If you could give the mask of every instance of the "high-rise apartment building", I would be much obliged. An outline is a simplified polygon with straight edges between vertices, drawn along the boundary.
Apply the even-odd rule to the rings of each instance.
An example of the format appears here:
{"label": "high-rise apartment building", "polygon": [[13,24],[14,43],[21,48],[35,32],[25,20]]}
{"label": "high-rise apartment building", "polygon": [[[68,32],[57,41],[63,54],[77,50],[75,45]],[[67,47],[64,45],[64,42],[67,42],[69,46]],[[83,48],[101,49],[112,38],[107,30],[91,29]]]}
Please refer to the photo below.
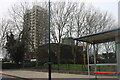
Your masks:
{"label": "high-rise apartment building", "polygon": [[35,52],[40,45],[45,44],[48,42],[48,11],[45,9],[39,6],[35,5],[34,7],[33,5],[33,8],[29,10],[26,10],[24,17],[24,24],[22,25],[24,25],[23,29],[24,27],[23,31],[24,29],[24,34],[26,38],[26,44],[27,52],[30,53],[35,53]]}

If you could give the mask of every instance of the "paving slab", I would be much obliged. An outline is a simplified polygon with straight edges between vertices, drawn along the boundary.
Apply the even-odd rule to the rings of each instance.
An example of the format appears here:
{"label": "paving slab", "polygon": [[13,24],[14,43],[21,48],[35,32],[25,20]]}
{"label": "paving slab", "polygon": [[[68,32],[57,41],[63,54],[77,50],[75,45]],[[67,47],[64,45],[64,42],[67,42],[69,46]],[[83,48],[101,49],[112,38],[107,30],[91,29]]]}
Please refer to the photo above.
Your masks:
{"label": "paving slab", "polygon": [[[4,74],[17,76],[23,78],[34,80],[48,80],[48,73],[46,72],[30,71],[31,70],[3,70],[2,74],[3,73]],[[78,74],[74,74],[62,73],[54,73],[53,71],[52,76],[52,80],[95,80],[95,76],[91,76]],[[96,80],[118,80],[116,78],[118,77],[115,76],[97,76],[98,79]]]}

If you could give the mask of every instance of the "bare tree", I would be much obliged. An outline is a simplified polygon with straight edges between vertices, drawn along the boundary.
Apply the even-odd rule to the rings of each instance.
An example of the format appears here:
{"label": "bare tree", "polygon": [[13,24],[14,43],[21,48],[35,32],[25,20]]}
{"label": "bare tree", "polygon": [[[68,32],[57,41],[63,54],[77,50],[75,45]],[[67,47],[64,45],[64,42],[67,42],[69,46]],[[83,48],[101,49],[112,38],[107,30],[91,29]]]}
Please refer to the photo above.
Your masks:
{"label": "bare tree", "polygon": [[61,43],[61,39],[65,36],[66,31],[65,28],[68,27],[69,22],[71,18],[70,17],[74,15],[72,15],[76,6],[76,4],[74,3],[69,3],[61,2],[57,2],[59,3],[54,3],[52,7],[53,15],[52,13],[52,18],[53,26],[51,27],[53,27],[55,31],[54,30],[55,34],[58,34],[57,41],[58,39],[58,43]]}
{"label": "bare tree", "polygon": [[[114,24],[115,22],[113,18],[111,17],[112,16],[107,13],[108,12],[104,13],[100,12],[100,11],[93,8],[91,8],[87,10],[86,21],[87,26],[86,27],[85,31],[85,35],[96,33],[111,29],[112,28],[114,28]],[[101,47],[98,45],[96,45],[96,49],[94,50],[96,50],[96,54],[97,54],[99,49],[97,49]]]}
{"label": "bare tree", "polygon": [[70,21],[75,9],[76,5],[77,4],[73,3],[68,2],[70,3],[63,2],[59,2],[57,3],[53,3],[52,6],[53,4],[52,9],[52,14],[53,12],[52,17],[52,24],[53,22],[52,27],[52,36],[55,42],[58,42],[59,45],[57,55],[58,59],[57,57],[58,61],[58,66],[60,63],[60,43],[62,42],[62,38],[64,38],[66,34],[68,31],[69,30],[66,30],[68,26],[69,22]]}
{"label": "bare tree", "polygon": [[28,7],[30,7],[28,2],[18,2],[15,4],[10,8],[9,7],[8,13],[9,11],[10,18],[8,18],[12,21],[10,22],[13,22],[14,29],[15,27],[16,29],[19,33],[21,32],[23,28],[23,24],[24,20],[22,19],[24,19],[24,15],[26,10],[30,8]]}
{"label": "bare tree", "polygon": [[[3,19],[2,18],[0,25],[1,26],[0,31],[0,48],[3,50],[1,51],[5,50],[6,38],[6,34],[12,30],[11,22],[9,20]],[[6,59],[7,55],[5,51],[0,55],[3,55]]]}
{"label": "bare tree", "polygon": [[[85,3],[75,3],[67,2],[69,3],[63,2],[58,2],[56,3],[51,3],[51,42],[58,43],[59,45],[57,54],[58,60],[58,64],[60,64],[60,43],[62,43],[62,38],[69,37],[80,37],[86,35],[95,33],[103,31],[110,29],[114,26],[114,19],[107,13],[108,12],[104,13],[99,10],[95,9],[95,8],[90,6],[86,6]],[[29,34],[25,33],[30,29],[25,29],[23,25],[24,21],[24,16],[26,12],[26,10],[29,10],[31,6],[26,2],[22,2],[15,5],[10,9],[9,8],[10,17],[9,19],[12,24],[9,24],[16,30],[14,30],[16,34],[20,37],[21,36],[17,34],[24,34],[24,37],[27,42],[33,47],[33,48],[35,52],[35,47],[32,40],[29,36]],[[42,7],[47,10],[48,8],[46,7],[48,7],[47,3],[33,3],[33,4],[37,5],[36,4]],[[86,47],[86,44],[76,42],[76,46],[81,45],[81,44]],[[45,30],[43,29],[41,29],[38,34],[43,34]],[[99,45],[96,45],[96,54],[98,51]],[[44,35],[39,35],[39,37],[42,37],[46,35]],[[75,57],[76,55],[74,53],[74,60],[75,62]],[[42,42],[42,38],[38,39]],[[46,24],[45,21],[42,23],[45,24]]]}
{"label": "bare tree", "polygon": [[108,42],[103,44],[105,52],[107,53],[114,52],[115,54],[115,42]]}
{"label": "bare tree", "polygon": [[[51,30],[52,36],[54,41],[52,42],[56,42],[60,44],[61,43],[61,39],[65,37],[80,37],[86,35],[95,33],[107,30],[113,28],[115,20],[106,12],[101,12],[103,11],[98,10],[91,6],[86,6],[85,3],[68,3],[62,2],[64,3],[56,3],[54,4],[53,2],[52,9],[52,26]],[[98,53],[100,45],[96,45],[96,53]],[[85,44],[84,44],[76,42],[76,46],[81,45],[81,44],[85,46],[87,45]],[[74,56],[75,58],[75,55]]]}

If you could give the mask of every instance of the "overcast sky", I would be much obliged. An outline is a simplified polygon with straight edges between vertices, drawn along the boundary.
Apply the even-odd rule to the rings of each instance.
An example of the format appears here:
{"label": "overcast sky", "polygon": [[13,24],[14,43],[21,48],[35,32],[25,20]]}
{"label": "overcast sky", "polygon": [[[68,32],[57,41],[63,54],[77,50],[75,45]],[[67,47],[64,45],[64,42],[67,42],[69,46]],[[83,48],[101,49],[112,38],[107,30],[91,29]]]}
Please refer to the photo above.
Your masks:
{"label": "overcast sky", "polygon": [[[107,11],[108,11],[109,14],[113,15],[113,16],[117,21],[118,15],[118,1],[120,0],[50,0],[53,1],[69,1],[73,2],[78,1],[78,2],[82,1],[80,2],[84,1],[86,3],[91,4],[95,7],[99,9],[104,12]],[[17,2],[21,1],[23,0],[0,0],[0,17],[1,19],[4,15],[4,18],[7,14],[8,8],[9,8],[14,4]],[[36,0],[27,0],[30,1],[38,1]],[[44,0],[37,0],[40,1],[46,1]],[[45,0],[47,1],[49,0]]]}

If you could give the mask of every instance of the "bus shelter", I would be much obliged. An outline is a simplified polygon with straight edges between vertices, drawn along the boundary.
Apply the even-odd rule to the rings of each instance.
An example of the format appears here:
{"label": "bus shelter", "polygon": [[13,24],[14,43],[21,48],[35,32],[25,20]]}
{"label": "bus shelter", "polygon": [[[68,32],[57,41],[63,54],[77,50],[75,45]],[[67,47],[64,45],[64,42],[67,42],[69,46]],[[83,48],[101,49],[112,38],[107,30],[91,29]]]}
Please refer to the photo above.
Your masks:
{"label": "bus shelter", "polygon": [[[115,41],[116,49],[117,63],[115,64],[108,64],[109,65],[116,65],[117,67],[117,72],[116,73],[120,73],[120,28],[115,28],[117,29],[114,29],[106,31],[93,34],[85,36],[84,36],[77,38],[73,39],[75,40],[88,43],[88,44],[92,44],[93,45],[94,55],[94,65],[93,63],[94,66],[101,65],[103,64],[101,64],[96,64],[96,60],[95,49],[95,44],[99,44],[102,43]],[[87,50],[87,55],[88,69],[88,75],[90,75],[90,71],[89,66],[91,66],[91,64],[89,64],[89,57],[88,48]],[[118,76],[118,78],[120,80],[120,74]],[[96,71],[96,66],[95,68],[95,73]],[[104,65],[108,65],[106,64],[104,64]]]}

